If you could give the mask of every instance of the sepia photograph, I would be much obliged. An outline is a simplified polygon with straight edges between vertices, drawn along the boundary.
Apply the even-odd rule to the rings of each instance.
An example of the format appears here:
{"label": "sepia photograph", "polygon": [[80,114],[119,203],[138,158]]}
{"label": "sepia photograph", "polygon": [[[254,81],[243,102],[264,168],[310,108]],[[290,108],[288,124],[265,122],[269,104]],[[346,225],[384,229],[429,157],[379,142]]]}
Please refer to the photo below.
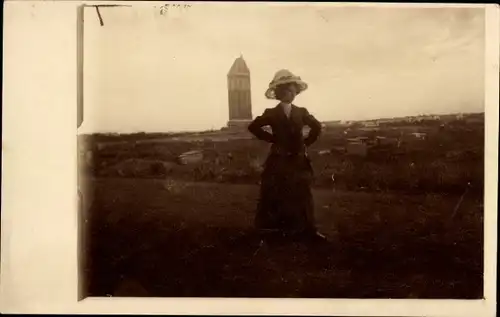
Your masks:
{"label": "sepia photograph", "polygon": [[485,8],[457,6],[412,7],[258,2],[253,3],[147,2],[140,4],[86,4],[78,8],[78,84],[79,120],[77,133],[80,297],[292,298],[399,299],[484,299],[485,99]]}

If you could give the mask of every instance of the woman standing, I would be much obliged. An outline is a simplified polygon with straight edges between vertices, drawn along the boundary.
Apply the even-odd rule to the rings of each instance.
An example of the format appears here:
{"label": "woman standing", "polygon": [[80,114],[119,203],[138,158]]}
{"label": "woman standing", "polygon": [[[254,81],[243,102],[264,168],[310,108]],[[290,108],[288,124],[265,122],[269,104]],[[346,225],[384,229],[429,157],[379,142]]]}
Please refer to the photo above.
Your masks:
{"label": "woman standing", "polygon": [[[259,139],[271,143],[271,150],[264,165],[264,169],[262,173],[260,195],[255,222],[257,229],[268,234],[277,233],[281,235],[324,240],[324,236],[317,232],[314,219],[314,204],[311,189],[313,171],[310,160],[307,154],[307,148],[315,142],[321,133],[321,123],[304,108],[292,104],[296,96],[308,88],[307,84],[288,70],[281,70],[276,73],[265,94],[268,99],[276,99],[280,101],[278,105],[273,108],[268,108],[249,125],[248,130]],[[310,127],[309,135],[304,138],[303,129],[306,125]],[[265,131],[263,126],[271,126],[272,133]]]}

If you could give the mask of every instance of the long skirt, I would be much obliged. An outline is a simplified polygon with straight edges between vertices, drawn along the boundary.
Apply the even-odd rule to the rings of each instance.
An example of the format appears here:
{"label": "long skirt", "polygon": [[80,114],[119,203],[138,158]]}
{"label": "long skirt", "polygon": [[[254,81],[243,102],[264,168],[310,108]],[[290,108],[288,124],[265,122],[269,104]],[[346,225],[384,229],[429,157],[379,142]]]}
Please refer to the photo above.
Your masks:
{"label": "long skirt", "polygon": [[278,231],[284,233],[307,233],[316,231],[314,217],[314,204],[311,189],[313,174],[311,163],[308,157],[304,155],[296,156],[283,156],[271,154],[267,159],[262,173],[261,180],[260,196],[257,208],[255,223],[257,229],[264,231]]}

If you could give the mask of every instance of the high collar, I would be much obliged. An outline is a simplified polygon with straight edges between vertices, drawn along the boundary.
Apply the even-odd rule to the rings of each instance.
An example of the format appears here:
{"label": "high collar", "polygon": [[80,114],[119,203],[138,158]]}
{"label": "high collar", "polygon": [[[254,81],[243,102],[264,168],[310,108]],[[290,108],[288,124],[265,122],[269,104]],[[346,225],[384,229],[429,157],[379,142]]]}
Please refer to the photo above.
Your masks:
{"label": "high collar", "polygon": [[286,112],[290,112],[293,106],[293,104],[292,103],[288,103],[280,102],[278,106],[279,107],[285,111]]}
{"label": "high collar", "polygon": [[286,117],[289,118],[291,117],[292,107],[293,106],[292,103],[288,103],[280,102],[279,106]]}

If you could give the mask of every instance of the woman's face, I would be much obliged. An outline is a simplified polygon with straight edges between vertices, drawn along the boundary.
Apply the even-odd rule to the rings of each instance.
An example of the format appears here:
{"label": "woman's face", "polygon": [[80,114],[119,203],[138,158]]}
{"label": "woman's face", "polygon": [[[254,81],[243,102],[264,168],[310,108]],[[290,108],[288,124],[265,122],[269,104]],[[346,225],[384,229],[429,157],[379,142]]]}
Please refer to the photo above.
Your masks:
{"label": "woman's face", "polygon": [[281,86],[277,91],[277,98],[281,101],[287,103],[291,103],[295,98],[297,94],[298,90],[296,85],[294,84],[286,84],[288,85]]}

